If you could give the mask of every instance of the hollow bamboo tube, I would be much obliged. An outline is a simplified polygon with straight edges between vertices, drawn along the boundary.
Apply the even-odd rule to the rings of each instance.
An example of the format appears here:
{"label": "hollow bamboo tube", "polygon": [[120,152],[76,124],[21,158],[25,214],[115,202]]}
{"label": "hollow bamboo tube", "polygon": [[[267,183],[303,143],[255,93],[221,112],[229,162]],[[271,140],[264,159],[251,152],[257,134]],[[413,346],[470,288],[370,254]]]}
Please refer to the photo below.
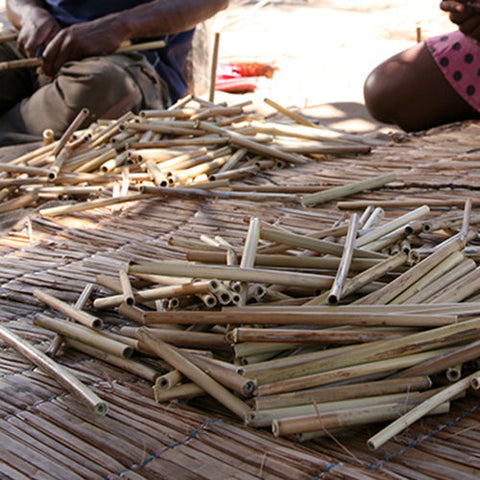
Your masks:
{"label": "hollow bamboo tube", "polygon": [[401,294],[389,303],[392,304],[398,304],[405,303],[416,294],[424,289],[437,279],[450,271],[462,262],[465,258],[462,252],[455,252],[448,256],[440,263],[408,288]]}
{"label": "hollow bamboo tube", "polygon": [[[355,409],[345,412],[338,412],[285,419],[275,420],[272,423],[272,431],[275,437],[310,432],[320,430],[330,430],[335,428],[350,427],[371,423],[382,422],[394,419],[403,414],[408,407],[403,403],[398,404],[389,404]],[[441,414],[449,412],[450,406],[449,402],[445,402],[433,410],[428,414]]]}
{"label": "hollow bamboo tube", "polygon": [[101,208],[118,204],[142,200],[151,198],[151,195],[141,193],[141,194],[126,195],[113,198],[99,199],[70,205],[55,207],[41,209],[39,212],[41,216],[50,217],[71,214],[93,209],[97,208]]}
{"label": "hollow bamboo tube", "polygon": [[123,301],[128,305],[133,305],[135,301],[134,296],[133,289],[130,280],[126,271],[122,269],[119,272],[119,277],[121,286]]}
{"label": "hollow bamboo tube", "polygon": [[433,303],[460,302],[479,290],[480,290],[480,267],[478,267],[468,274],[462,279],[460,279],[450,286],[446,288],[443,292],[436,296],[430,301]]}
{"label": "hollow bamboo tube", "polygon": [[449,382],[453,383],[461,379],[462,375],[462,371],[463,365],[459,364],[448,368],[445,372],[445,376]]}
{"label": "hollow bamboo tube", "polygon": [[0,190],[0,202],[2,202],[7,198],[8,198],[10,194],[10,190],[6,188]]}
{"label": "hollow bamboo tube", "polygon": [[465,202],[464,213],[461,231],[461,237],[464,242],[467,243],[467,235],[468,235],[471,218],[472,210],[472,200],[468,198]]}
{"label": "hollow bamboo tube", "polygon": [[65,340],[67,347],[74,349],[85,354],[99,359],[105,362],[127,371],[147,380],[153,383],[160,376],[160,372],[145,364],[126,358],[121,357],[107,353],[99,349],[80,341],[69,338]]}
{"label": "hollow bamboo tube", "polygon": [[404,333],[379,330],[364,330],[360,329],[356,330],[351,329],[345,330],[323,329],[318,330],[304,329],[292,329],[252,328],[240,327],[232,330],[227,337],[235,343],[246,342],[286,342],[324,344],[338,344],[365,343],[378,340],[382,340],[391,337],[399,337]]}
{"label": "hollow bamboo tube", "polygon": [[256,387],[256,381],[239,374],[229,369],[222,366],[221,364],[212,362],[208,359],[193,355],[187,355],[188,360],[198,367],[208,375],[225,387],[247,398],[252,396]]}
{"label": "hollow bamboo tube", "polygon": [[365,234],[360,236],[355,243],[355,247],[361,247],[384,236],[391,232],[407,225],[411,222],[425,216],[430,210],[429,206],[424,205],[395,219],[388,222],[382,226],[376,228]]}
{"label": "hollow bamboo tube", "polygon": [[396,174],[392,173],[387,174],[376,177],[355,183],[330,189],[316,193],[303,196],[302,201],[302,205],[305,207],[310,207],[333,200],[347,196],[353,195],[360,192],[367,190],[375,189],[397,180]]}
{"label": "hollow bamboo tube", "polygon": [[409,303],[419,303],[423,302],[427,303],[431,303],[435,296],[439,295],[442,290],[452,285],[458,280],[474,270],[476,266],[475,260],[469,259],[465,259],[458,265],[448,272],[443,275],[439,278],[408,299]]}
{"label": "hollow bamboo tube", "polygon": [[258,396],[252,400],[255,410],[280,408],[290,406],[306,404],[316,402],[333,402],[345,400],[358,397],[360,387],[363,395],[370,397],[420,390],[426,390],[431,388],[432,382],[428,376],[419,376],[415,377],[407,377],[396,379],[379,380],[370,382],[355,383],[350,385],[346,385],[330,387],[323,387],[275,395],[265,396]]}
{"label": "hollow bamboo tube", "polygon": [[[181,330],[162,328],[156,328],[152,325],[151,331],[154,335],[167,343],[178,347],[182,347],[198,349],[225,349],[228,345],[223,334],[204,332],[200,332],[185,330]],[[135,336],[138,329],[138,327],[121,327],[119,331],[120,334],[130,336]]]}
{"label": "hollow bamboo tube", "polygon": [[26,341],[4,327],[0,325],[0,338],[3,340],[28,359],[35,365],[51,376],[66,389],[73,394],[92,410],[97,415],[102,416],[106,414],[108,410],[107,404],[102,400],[92,391],[67,370],[42,352],[38,350]]}
{"label": "hollow bamboo tube", "polygon": [[[364,230],[363,234],[364,233],[369,230],[369,229],[377,226],[383,218],[386,212],[382,209],[384,208],[369,206],[375,209],[373,211],[365,221],[362,227],[362,228]],[[363,232],[359,232],[360,235]]]}
{"label": "hollow bamboo tube", "polygon": [[443,261],[449,256],[458,251],[462,250],[465,246],[462,239],[458,238],[454,240],[445,242],[433,253],[388,284],[384,287],[359,300],[358,303],[363,304],[378,304],[382,303],[386,304],[393,300]]}
{"label": "hollow bamboo tube", "polygon": [[37,314],[34,319],[35,324],[52,331],[62,336],[74,339],[95,347],[107,353],[126,358],[130,357],[134,350],[129,346],[106,337],[97,331],[81,325],[48,317],[42,314]]}
{"label": "hollow bamboo tube", "polygon": [[404,368],[408,368],[418,363],[450,350],[451,349],[444,349],[411,354],[398,357],[391,356],[387,359],[365,363],[357,363],[352,366],[329,370],[323,372],[310,374],[303,376],[287,377],[283,380],[279,380],[269,383],[264,383],[268,380],[267,375],[263,374],[261,379],[259,376],[252,374],[252,377],[257,379],[259,383],[257,390],[259,396],[271,395],[327,385],[347,380],[357,379],[371,375],[378,374],[383,374],[386,376]]}
{"label": "hollow bamboo tube", "polygon": [[408,412],[380,431],[375,435],[369,438],[367,442],[368,447],[372,450],[376,450],[393,437],[436,408],[445,402],[447,402],[454,397],[470,388],[472,381],[477,381],[480,377],[480,373],[478,371],[442,390]]}
{"label": "hollow bamboo tube", "polygon": [[[81,294],[78,298],[74,306],[74,308],[78,310],[82,310],[90,296],[94,288],[94,284],[88,283],[84,288]],[[47,355],[53,358],[56,354],[58,350],[63,342],[63,338],[59,335],[56,335],[46,352]]]}
{"label": "hollow bamboo tube", "polygon": [[5,201],[0,204],[0,214],[12,211],[21,208],[28,206],[35,202],[39,195],[35,192],[32,193],[29,193],[10,200]]}
{"label": "hollow bamboo tube", "polygon": [[283,351],[292,350],[302,347],[302,343],[284,342],[273,343],[263,342],[245,342],[243,343],[234,344],[233,347],[236,359],[271,353],[277,354]]}
{"label": "hollow bamboo tube", "polygon": [[320,315],[314,311],[302,311],[300,306],[299,311],[279,312],[274,314],[270,311],[235,311],[225,310],[221,312],[211,311],[186,311],[164,312],[145,312],[143,319],[144,324],[164,323],[173,324],[217,324],[221,325],[230,324],[235,325],[248,323],[270,325],[314,325],[339,326],[346,325],[423,327],[445,325],[456,323],[459,318],[455,315],[432,314],[434,315],[402,313],[398,314],[382,313],[370,313],[366,312],[348,313],[337,312],[331,307],[332,311]]}
{"label": "hollow bamboo tube", "polygon": [[229,160],[222,166],[220,167],[219,172],[220,173],[228,171],[234,168],[243,157],[248,153],[248,150],[244,148],[239,148],[234,154],[230,156]]}
{"label": "hollow bamboo tube", "polygon": [[[297,269],[319,269],[332,270],[339,268],[340,258],[331,256],[317,257],[265,254],[257,253],[255,257],[255,265],[266,267],[283,267]],[[220,264],[227,264],[227,252],[217,252],[209,250],[194,249],[186,252],[187,261]],[[352,260],[351,267],[351,271],[362,271],[380,263],[383,259],[376,259],[358,258]]]}
{"label": "hollow bamboo tube", "polygon": [[186,276],[194,278],[217,279],[221,280],[247,282],[274,284],[292,286],[320,288],[327,288],[331,286],[332,278],[328,276],[277,271],[273,270],[252,268],[243,268],[231,266],[215,266],[197,265],[188,263],[170,262],[143,262],[129,265],[129,272],[134,273],[143,273],[178,276]]}
{"label": "hollow bamboo tube", "polygon": [[315,128],[318,126],[305,118],[301,115],[297,114],[286,108],[274,101],[268,98],[264,98],[264,102],[289,118],[302,125]]}
{"label": "hollow bamboo tube", "polygon": [[[395,255],[382,261],[371,267],[345,282],[341,296],[345,297],[358,291],[362,288],[375,280],[379,279],[388,273],[395,270],[406,263],[408,257],[404,252],[400,252]],[[328,294],[327,292],[305,303],[304,306],[311,306],[325,304],[328,300]]]}
{"label": "hollow bamboo tube", "polygon": [[342,355],[335,355],[335,352],[331,352],[336,358],[320,359],[307,365],[294,366],[291,370],[287,367],[282,370],[282,375],[290,374],[291,376],[307,371],[321,371],[341,368],[360,363],[366,363],[408,354],[441,348],[470,341],[476,341],[480,335],[480,318],[471,320],[466,320],[459,324],[450,325],[408,335],[400,338],[375,342],[368,344],[355,346],[355,354],[352,358]]}
{"label": "hollow bamboo tube", "polygon": [[145,344],[157,355],[182,373],[219,402],[246,422],[247,424],[251,417],[251,409],[244,402],[234,395],[186,358],[178,352],[178,350],[152,335],[147,328],[143,328],[138,333],[138,339]]}
{"label": "hollow bamboo tube", "polygon": [[228,137],[231,143],[240,147],[245,148],[256,153],[286,161],[286,162],[296,164],[302,164],[306,163],[306,159],[298,155],[283,152],[275,148],[260,144],[259,142],[249,139],[245,136],[236,132],[219,127],[211,123],[201,121],[199,124],[199,128],[214,134],[219,134]]}
{"label": "hollow bamboo tube", "polygon": [[405,227],[401,226],[395,230],[383,236],[376,240],[366,244],[363,247],[364,249],[372,251],[381,251],[405,239],[407,233]]}
{"label": "hollow bamboo tube", "polygon": [[167,373],[157,377],[155,381],[154,389],[163,390],[169,390],[179,384],[184,378],[183,374],[175,369]]}
{"label": "hollow bamboo tube", "polygon": [[255,410],[250,426],[258,428],[271,426],[273,420],[277,420],[289,418],[296,418],[310,415],[349,411],[360,408],[366,408],[374,406],[398,404],[402,403],[407,407],[414,407],[434,394],[430,391],[419,392],[413,391],[379,396],[363,397],[358,395],[354,398],[332,402],[327,402],[323,401],[319,402],[268,409]]}
{"label": "hollow bamboo tube", "polygon": [[154,387],[153,388],[155,400],[157,403],[173,401],[174,400],[190,399],[193,398],[206,395],[205,391],[194,383],[186,383],[174,386],[171,389],[165,390]]}
{"label": "hollow bamboo tube", "polygon": [[[319,253],[328,254],[341,257],[344,249],[341,245],[331,242],[301,235],[282,231],[271,226],[261,225],[260,237],[261,239],[302,248],[314,251]],[[357,248],[353,248],[353,255],[358,258],[386,258],[385,255],[375,252],[371,252]]]}
{"label": "hollow bamboo tube", "polygon": [[148,160],[144,163],[147,169],[151,174],[154,180],[155,185],[160,186],[168,186],[168,179],[158,167],[158,165],[152,160]]}
{"label": "hollow bamboo tube", "polygon": [[349,226],[339,267],[332,286],[329,292],[328,302],[335,305],[342,297],[342,293],[344,286],[350,267],[353,255],[353,248],[357,233],[358,225],[358,214],[353,214],[349,222]]}
{"label": "hollow bamboo tube", "polygon": [[175,173],[170,177],[174,184],[183,184],[188,182],[202,175],[207,174],[217,169],[226,163],[229,157],[228,156],[224,156],[215,159],[211,161],[203,163],[187,169],[180,172]]}
{"label": "hollow bamboo tube", "polygon": [[478,358],[478,354],[480,346],[480,341],[476,341],[456,348],[452,351],[438,356],[419,364],[397,373],[392,377],[397,378],[404,378],[421,374],[432,375],[443,371],[458,364],[472,361]]}
{"label": "hollow bamboo tube", "polygon": [[374,145],[384,143],[344,133],[340,134],[337,130],[322,128],[318,125],[313,128],[308,126],[302,126],[287,124],[253,120],[249,123],[257,132],[279,136],[283,136],[311,140],[319,142],[325,142],[346,144],[350,146],[360,145],[359,147],[364,147],[364,144],[373,144]]}
{"label": "hollow bamboo tube", "polygon": [[99,318],[75,308],[67,303],[40,289],[35,289],[33,293],[35,297],[49,306],[82,324],[92,329],[100,329],[103,325],[103,321]]}
{"label": "hollow bamboo tube", "polygon": [[[171,285],[143,290],[134,292],[133,297],[135,301],[141,303],[166,298],[197,294],[208,293],[212,290],[212,281],[199,281],[197,282],[190,282],[180,285]],[[111,296],[95,299],[93,306],[100,309],[111,308],[120,305],[124,299],[124,295],[115,295]]]}

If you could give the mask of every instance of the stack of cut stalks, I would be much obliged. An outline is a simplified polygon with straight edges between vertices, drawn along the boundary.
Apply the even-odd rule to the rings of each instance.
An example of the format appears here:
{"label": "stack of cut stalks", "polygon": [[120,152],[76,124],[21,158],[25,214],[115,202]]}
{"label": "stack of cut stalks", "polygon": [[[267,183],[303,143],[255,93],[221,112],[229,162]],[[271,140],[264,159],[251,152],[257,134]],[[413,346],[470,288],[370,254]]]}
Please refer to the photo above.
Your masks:
{"label": "stack of cut stalks", "polygon": [[[295,436],[301,441],[333,434],[338,435],[368,423],[394,421],[367,442],[373,450],[423,416],[449,412],[450,402],[466,394],[468,388],[478,388],[479,376],[476,362],[480,352],[480,273],[475,225],[480,221],[467,200],[464,209],[436,216],[425,206],[384,222],[381,209],[367,208],[361,215],[353,214],[348,221],[327,230],[299,233],[265,223],[256,218],[248,218],[248,231],[242,245],[232,245],[220,236],[193,239],[171,238],[171,246],[185,251],[186,261],[137,262],[125,266],[116,277],[99,275],[96,282],[110,295],[95,295],[92,310],[97,316],[77,317],[84,325],[41,314],[34,322],[59,334],[56,341],[139,374],[153,382],[157,402],[204,397],[213,398],[250,426],[271,428],[275,436]],[[109,329],[102,328],[101,313],[112,309],[124,316],[125,326]],[[74,312],[41,290],[35,292],[36,297],[74,319]],[[161,358],[170,368],[169,372],[150,368],[143,360],[150,357]],[[302,203],[318,201],[318,197],[302,196]]]}
{"label": "stack of cut stalks", "polygon": [[[52,131],[44,131],[45,145],[0,166],[0,214],[23,207],[38,208],[48,201],[61,202],[58,206],[41,208],[41,216],[56,216],[109,205],[141,200],[148,197],[172,195],[190,197],[246,198],[255,201],[270,200],[296,202],[299,191],[306,192],[309,188],[272,192],[231,191],[230,182],[255,175],[264,170],[302,164],[328,155],[369,153],[371,145],[379,142],[353,135],[341,134],[314,124],[267,99],[269,105],[289,118],[289,123],[271,122],[248,111],[249,102],[233,106],[219,105],[189,96],[166,110],[143,111],[136,115],[129,113],[114,121],[98,121],[85,130],[78,129],[88,120],[89,112],[85,109],[80,112],[60,139],[54,141]],[[318,191],[319,187],[312,186],[309,191]]]}

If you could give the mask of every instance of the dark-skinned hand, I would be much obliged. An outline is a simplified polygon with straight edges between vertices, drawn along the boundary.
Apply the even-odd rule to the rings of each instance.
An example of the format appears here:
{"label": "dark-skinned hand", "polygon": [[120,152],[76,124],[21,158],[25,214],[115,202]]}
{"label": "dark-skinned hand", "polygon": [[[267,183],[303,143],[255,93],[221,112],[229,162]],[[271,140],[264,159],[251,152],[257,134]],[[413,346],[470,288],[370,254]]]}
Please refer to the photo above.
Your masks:
{"label": "dark-skinned hand", "polygon": [[102,56],[110,54],[119,48],[125,36],[123,31],[110,20],[106,17],[87,22],[74,24],[59,31],[50,41],[46,46],[42,54],[43,64],[43,70],[47,76],[54,76],[58,71],[62,65],[68,61],[77,60],[92,56]]}
{"label": "dark-skinned hand", "polygon": [[440,8],[445,11],[450,13],[449,17],[452,22],[458,25],[460,31],[466,35],[477,40],[480,40],[480,2],[467,0],[445,0],[440,3]]}
{"label": "dark-skinned hand", "polygon": [[47,44],[61,29],[60,25],[55,20],[46,10],[40,9],[32,9],[24,20],[21,28],[18,34],[17,41],[18,48],[28,57],[31,58],[36,56],[39,49]]}

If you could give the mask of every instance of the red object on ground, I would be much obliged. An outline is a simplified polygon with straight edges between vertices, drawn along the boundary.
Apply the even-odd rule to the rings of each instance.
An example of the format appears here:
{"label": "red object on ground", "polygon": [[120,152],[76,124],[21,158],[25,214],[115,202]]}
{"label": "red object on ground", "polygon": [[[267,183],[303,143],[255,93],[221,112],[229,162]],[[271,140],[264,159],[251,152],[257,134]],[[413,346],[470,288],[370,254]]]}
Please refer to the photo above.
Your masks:
{"label": "red object on ground", "polygon": [[216,90],[237,93],[253,92],[258,87],[258,76],[264,76],[271,79],[278,68],[271,65],[255,62],[237,62],[225,63],[221,62],[217,64],[216,86]]}

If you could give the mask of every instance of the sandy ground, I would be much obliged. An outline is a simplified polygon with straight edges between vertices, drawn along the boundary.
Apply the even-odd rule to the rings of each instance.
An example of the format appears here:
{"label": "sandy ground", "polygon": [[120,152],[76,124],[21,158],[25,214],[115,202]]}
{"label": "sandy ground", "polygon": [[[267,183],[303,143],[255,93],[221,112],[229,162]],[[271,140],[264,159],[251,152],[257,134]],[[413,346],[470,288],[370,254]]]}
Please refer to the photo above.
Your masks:
{"label": "sandy ground", "polygon": [[[275,64],[279,68],[273,79],[262,78],[256,93],[245,95],[228,95],[217,93],[215,99],[235,102],[251,99],[260,110],[267,113],[269,108],[264,105],[263,98],[268,97],[285,106],[294,107],[315,107],[316,115],[322,116],[336,127],[365,131],[373,127],[363,108],[363,83],[366,76],[377,64],[393,54],[416,43],[416,30],[420,28],[423,36],[437,34],[453,28],[448,19],[438,8],[439,1],[397,0],[291,0],[262,2],[243,0],[234,0],[226,11],[219,13],[209,24],[211,36],[216,32],[220,33],[219,61],[227,62],[231,60],[250,60]],[[4,0],[0,0],[0,22],[4,13]],[[352,118],[358,116],[364,118],[352,123]]]}

